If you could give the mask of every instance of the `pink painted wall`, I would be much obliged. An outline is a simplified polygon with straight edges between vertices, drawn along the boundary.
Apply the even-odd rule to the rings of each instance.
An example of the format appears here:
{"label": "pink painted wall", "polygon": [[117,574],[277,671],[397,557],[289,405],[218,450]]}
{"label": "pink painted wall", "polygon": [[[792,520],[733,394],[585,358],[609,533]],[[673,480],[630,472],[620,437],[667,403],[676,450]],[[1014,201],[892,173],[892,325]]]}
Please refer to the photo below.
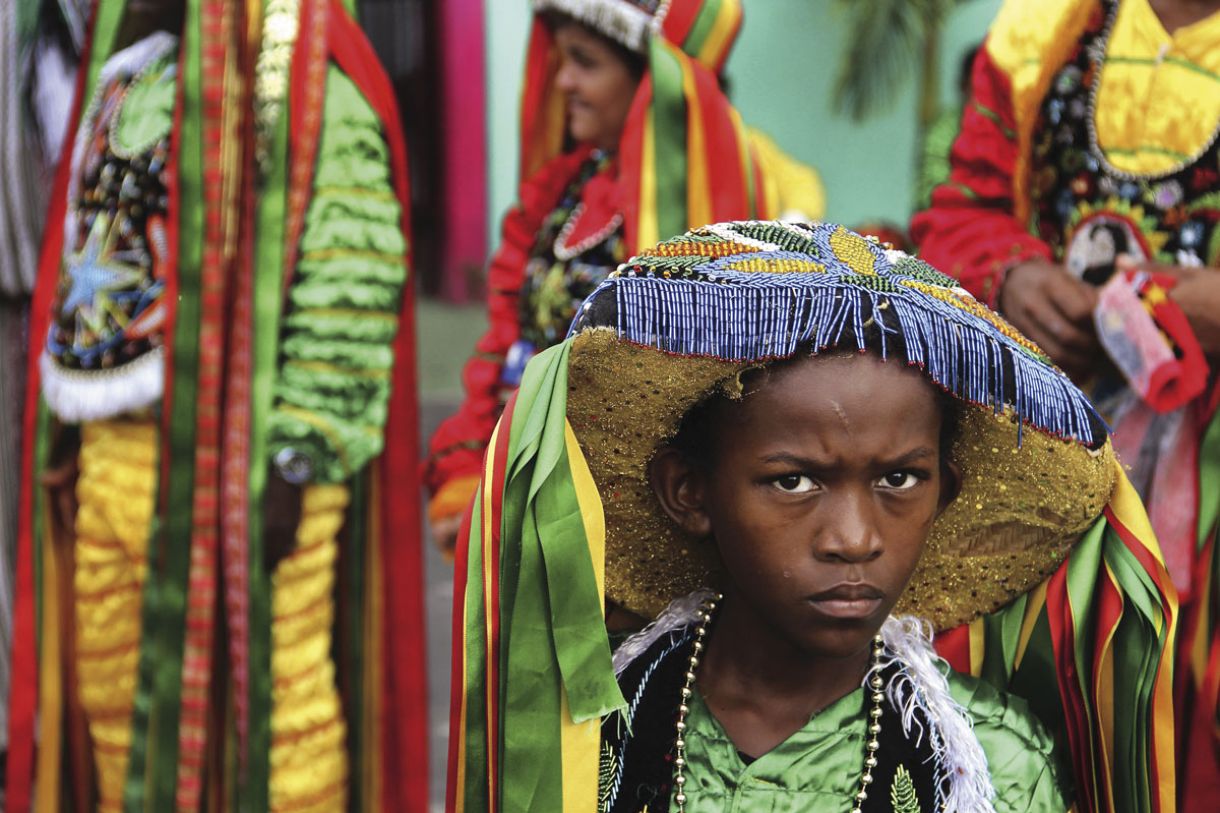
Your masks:
{"label": "pink painted wall", "polygon": [[484,13],[483,0],[443,0],[439,3],[441,38],[441,65],[443,96],[444,180],[444,236],[442,297],[450,301],[466,301],[476,292],[468,289],[469,268],[482,268],[487,260],[488,217]]}

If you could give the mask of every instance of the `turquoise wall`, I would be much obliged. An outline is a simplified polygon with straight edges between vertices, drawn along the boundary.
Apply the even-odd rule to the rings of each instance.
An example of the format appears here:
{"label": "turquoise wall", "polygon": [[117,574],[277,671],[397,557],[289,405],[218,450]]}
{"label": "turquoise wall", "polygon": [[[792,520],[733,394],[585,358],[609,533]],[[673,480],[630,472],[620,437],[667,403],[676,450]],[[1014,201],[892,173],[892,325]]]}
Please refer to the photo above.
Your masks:
{"label": "turquoise wall", "polygon": [[[828,200],[827,218],[850,224],[880,218],[904,223],[909,218],[913,192],[916,102],[914,81],[907,81],[890,110],[859,125],[833,112],[831,101],[833,80],[839,64],[848,21],[842,6],[831,0],[745,0],[745,23],[728,66],[734,100],[747,122],[768,132],[785,150],[816,167],[825,181]],[[529,17],[527,0],[486,0],[489,152],[489,222],[494,244],[499,218],[515,197],[519,94]],[[950,18],[943,38],[941,75],[944,98],[951,98],[958,64],[964,51],[981,39],[1001,0],[972,0],[963,4]]]}

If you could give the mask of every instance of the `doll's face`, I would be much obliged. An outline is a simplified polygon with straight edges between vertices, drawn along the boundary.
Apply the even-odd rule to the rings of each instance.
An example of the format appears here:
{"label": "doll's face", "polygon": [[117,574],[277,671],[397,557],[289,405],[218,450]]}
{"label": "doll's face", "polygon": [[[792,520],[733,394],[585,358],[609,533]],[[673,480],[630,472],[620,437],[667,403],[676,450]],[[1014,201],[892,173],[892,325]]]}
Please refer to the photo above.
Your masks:
{"label": "doll's face", "polygon": [[809,655],[840,658],[864,651],[903,591],[916,566],[935,519],[959,491],[956,468],[943,460],[942,403],[930,382],[915,369],[868,354],[809,357],[764,371],[748,381],[741,401],[717,400],[704,420],[705,451],[693,454],[673,447],[662,448],[649,468],[653,485],[667,513],[689,532],[713,539],[725,569],[727,601],[736,602],[790,646]]}
{"label": "doll's face", "polygon": [[573,140],[607,150],[616,150],[632,103],[640,77],[623,53],[612,44],[577,23],[567,23],[555,29],[555,38],[561,57],[560,69],[555,79],[556,87],[565,96],[568,132]]}

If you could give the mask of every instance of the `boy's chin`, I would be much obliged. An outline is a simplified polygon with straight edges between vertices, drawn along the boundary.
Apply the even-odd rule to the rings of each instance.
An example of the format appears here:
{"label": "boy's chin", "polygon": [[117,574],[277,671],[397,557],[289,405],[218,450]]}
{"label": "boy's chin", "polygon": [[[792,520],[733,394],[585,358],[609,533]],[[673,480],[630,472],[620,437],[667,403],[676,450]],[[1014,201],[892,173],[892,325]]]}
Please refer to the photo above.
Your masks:
{"label": "boy's chin", "polygon": [[883,617],[877,621],[866,620],[836,629],[823,629],[801,636],[798,645],[807,657],[828,660],[846,660],[869,654],[872,642],[884,620]]}

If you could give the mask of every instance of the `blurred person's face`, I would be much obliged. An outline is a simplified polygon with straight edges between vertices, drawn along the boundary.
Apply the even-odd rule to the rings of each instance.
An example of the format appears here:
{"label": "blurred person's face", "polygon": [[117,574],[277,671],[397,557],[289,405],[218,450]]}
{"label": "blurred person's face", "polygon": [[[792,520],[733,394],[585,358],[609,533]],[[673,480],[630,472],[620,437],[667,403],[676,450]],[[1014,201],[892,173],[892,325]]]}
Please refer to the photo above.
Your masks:
{"label": "blurred person's face", "polygon": [[555,81],[558,89],[565,96],[568,133],[573,140],[607,150],[614,150],[617,146],[640,78],[632,66],[612,44],[580,25],[569,23],[556,28],[555,37],[561,57],[561,65]]}

